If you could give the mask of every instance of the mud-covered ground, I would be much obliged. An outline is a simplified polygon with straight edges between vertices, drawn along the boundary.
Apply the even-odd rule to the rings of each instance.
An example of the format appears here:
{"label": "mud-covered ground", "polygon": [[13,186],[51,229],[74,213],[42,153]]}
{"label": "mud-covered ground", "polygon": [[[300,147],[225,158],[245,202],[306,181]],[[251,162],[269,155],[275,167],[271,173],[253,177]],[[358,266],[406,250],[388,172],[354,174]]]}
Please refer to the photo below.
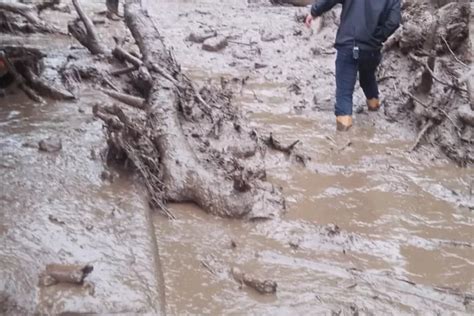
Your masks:
{"label": "mud-covered ground", "polygon": [[[190,205],[172,205],[177,220],[170,220],[148,210],[142,186],[126,173],[119,173],[112,181],[99,155],[105,144],[100,121],[92,119],[92,105],[111,100],[91,88],[83,87],[78,102],[53,102],[39,106],[18,94],[0,99],[0,178],[2,184],[0,194],[0,313],[93,313],[244,314],[284,315],[293,314],[354,314],[447,313],[469,314],[474,312],[473,192],[474,172],[471,166],[460,168],[430,147],[421,146],[416,152],[407,152],[415,140],[418,131],[405,121],[394,121],[390,111],[355,114],[355,127],[347,134],[336,133],[333,114],[335,17],[319,33],[317,24],[310,31],[294,19],[303,9],[247,3],[243,1],[174,1],[144,2],[168,44],[187,73],[199,82],[228,80],[233,86],[236,104],[246,113],[252,125],[263,135],[271,132],[284,143],[300,140],[299,148],[312,158],[304,168],[280,153],[268,152],[265,162],[271,182],[282,186],[289,210],[280,218],[259,223],[215,218]],[[48,263],[90,263],[95,267],[84,286],[38,287],[38,277]],[[203,51],[200,44],[185,41],[189,34],[200,29],[211,30],[230,37],[228,47],[217,53]],[[232,267],[279,284],[275,295],[262,295],[237,283],[229,272]],[[62,138],[63,149],[57,153],[37,152],[36,143],[49,136]],[[99,32],[122,33],[121,23],[105,20],[105,25],[98,25]],[[52,54],[75,41],[59,38],[47,44]],[[355,105],[364,104],[363,91],[356,90]],[[381,90],[386,96],[394,86],[381,82]],[[100,5],[87,6],[88,12],[100,10]],[[45,38],[35,36],[30,41],[40,44]]]}

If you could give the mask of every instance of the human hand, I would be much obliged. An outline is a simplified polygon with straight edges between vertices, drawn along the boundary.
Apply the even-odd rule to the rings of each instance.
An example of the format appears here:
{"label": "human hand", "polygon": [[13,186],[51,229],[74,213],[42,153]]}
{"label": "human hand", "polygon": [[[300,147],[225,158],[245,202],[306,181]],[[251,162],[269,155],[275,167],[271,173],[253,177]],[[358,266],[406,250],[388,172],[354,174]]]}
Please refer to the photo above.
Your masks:
{"label": "human hand", "polygon": [[310,28],[312,23],[314,19],[311,14],[308,14],[305,20],[305,23],[306,27]]}

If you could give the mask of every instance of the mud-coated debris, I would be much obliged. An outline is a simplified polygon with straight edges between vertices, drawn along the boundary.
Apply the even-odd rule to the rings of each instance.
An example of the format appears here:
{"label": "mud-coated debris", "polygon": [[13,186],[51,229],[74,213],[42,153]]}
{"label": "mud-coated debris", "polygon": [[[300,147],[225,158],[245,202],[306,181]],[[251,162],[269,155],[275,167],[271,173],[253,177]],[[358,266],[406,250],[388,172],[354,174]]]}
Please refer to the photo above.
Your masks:
{"label": "mud-coated debris", "polygon": [[213,52],[217,52],[222,50],[226,47],[228,46],[228,41],[226,37],[224,36],[218,36],[207,39],[203,42],[202,49],[206,51]]}
{"label": "mud-coated debris", "polygon": [[186,40],[195,43],[202,43],[208,39],[211,38],[218,36],[216,31],[211,31],[199,30],[189,34]]}
{"label": "mud-coated debris", "polygon": [[302,94],[302,90],[300,86],[297,82],[293,82],[288,88],[289,92],[294,93],[296,95],[300,95]]}
{"label": "mud-coated debris", "polygon": [[234,51],[236,52],[232,52],[232,57],[237,58],[235,59],[246,60],[250,60],[251,58],[247,53],[240,51]]}
{"label": "mud-coated debris", "polygon": [[408,53],[414,49],[419,48],[423,45],[424,41],[424,37],[422,28],[418,25],[412,22],[408,22],[403,25],[401,36],[399,43],[400,50],[404,53]]}
{"label": "mud-coated debris", "polygon": [[237,247],[237,243],[232,239],[231,238],[230,245],[232,249],[238,248]]}
{"label": "mud-coated debris", "polygon": [[270,32],[268,31],[263,31],[261,34],[261,40],[264,42],[271,42],[279,40],[284,38],[283,34]]}
{"label": "mud-coated debris", "polygon": [[55,224],[60,225],[64,225],[65,223],[64,221],[60,220],[56,217],[52,215],[49,215],[48,217],[49,221]]}
{"label": "mud-coated debris", "polygon": [[325,228],[329,237],[332,237],[340,234],[340,229],[338,225],[334,224],[330,224],[325,227]]}
{"label": "mud-coated debris", "polygon": [[93,270],[93,266],[88,264],[83,265],[79,264],[48,264],[45,271],[40,274],[39,281],[39,286],[49,286],[60,283],[66,283],[71,284],[82,285],[85,279]]}
{"label": "mud-coated debris", "polygon": [[94,148],[91,148],[90,153],[90,159],[93,160],[98,160],[99,157]]}
{"label": "mud-coated debris", "polygon": [[60,151],[62,148],[62,143],[60,138],[53,137],[49,137],[49,138],[42,140],[38,143],[39,149],[40,151],[49,152],[51,153]]}
{"label": "mud-coated debris", "polygon": [[79,109],[78,107],[78,112],[81,113],[85,113],[85,111],[81,106]]}
{"label": "mud-coated debris", "polygon": [[469,104],[467,104],[460,106],[458,109],[458,114],[457,112],[458,117],[463,123],[471,126],[474,127],[474,112]]}
{"label": "mud-coated debris", "polygon": [[108,181],[112,183],[116,179],[117,175],[117,174],[108,170],[103,170],[100,175],[102,180],[104,181]]}
{"label": "mud-coated debris", "polygon": [[292,238],[288,243],[291,248],[296,250],[297,249],[300,247],[301,241],[299,238]]}
{"label": "mud-coated debris", "polygon": [[272,294],[276,293],[277,287],[277,282],[270,280],[262,280],[248,274],[242,272],[239,268],[233,267],[231,271],[233,278],[242,285],[245,285],[256,290],[258,292],[262,294]]}
{"label": "mud-coated debris", "polygon": [[29,148],[38,148],[38,144],[31,141],[27,141],[23,143],[22,146],[22,147]]}
{"label": "mud-coated debris", "polygon": [[256,69],[260,69],[265,68],[268,66],[267,64],[259,63],[258,62],[254,64],[254,68]]}
{"label": "mud-coated debris", "polygon": [[352,313],[353,316],[358,316],[359,314],[359,309],[355,304],[351,304],[350,309]]}

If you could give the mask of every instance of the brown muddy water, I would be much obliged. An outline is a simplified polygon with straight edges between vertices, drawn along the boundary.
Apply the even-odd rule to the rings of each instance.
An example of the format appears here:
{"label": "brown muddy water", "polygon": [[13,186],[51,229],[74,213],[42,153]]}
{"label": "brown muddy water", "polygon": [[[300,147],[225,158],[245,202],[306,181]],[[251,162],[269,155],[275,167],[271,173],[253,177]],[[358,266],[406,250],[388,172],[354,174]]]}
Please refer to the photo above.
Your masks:
{"label": "brown muddy water", "polygon": [[[312,158],[304,168],[281,154],[268,152],[265,160],[270,181],[283,187],[288,209],[280,218],[262,222],[244,222],[213,217],[191,205],[171,205],[177,220],[171,221],[148,211],[144,189],[129,174],[111,172],[116,175],[113,181],[101,179],[105,167],[99,153],[105,146],[100,122],[92,119],[91,108],[95,101],[110,102],[91,88],[82,89],[80,101],[74,103],[54,102],[38,107],[17,94],[0,99],[0,293],[7,293],[9,306],[17,305],[16,314],[94,313],[246,315],[371,314],[474,314],[472,296],[474,289],[474,171],[472,167],[460,168],[422,146],[417,153],[407,153],[417,134],[404,123],[387,122],[383,112],[356,114],[354,128],[347,134],[335,133],[332,105],[334,56],[331,52],[334,28],[317,33],[295,23],[294,15],[303,9],[250,5],[243,1],[182,1],[144,2],[162,30],[167,43],[175,48],[176,58],[196,80],[225,78],[234,83],[246,79],[244,85],[235,84],[236,102],[261,134],[272,132],[283,142],[301,141],[299,148]],[[90,263],[95,267],[83,287],[66,286],[38,287],[38,276],[48,263]],[[183,39],[197,28],[208,28],[236,38],[222,53],[209,53]],[[229,273],[232,266],[261,278],[277,281],[278,287],[276,295],[262,295],[237,283]],[[34,144],[48,136],[61,137],[64,149],[58,153],[41,153]],[[318,59],[312,58],[311,49],[316,47],[327,49],[329,53]],[[265,31],[284,36],[269,42],[262,40]],[[355,104],[363,102],[362,93],[357,91]],[[381,86],[382,93],[389,93],[390,87]],[[266,64],[264,68],[255,69],[255,63]],[[295,93],[293,83],[301,88],[301,93]]]}

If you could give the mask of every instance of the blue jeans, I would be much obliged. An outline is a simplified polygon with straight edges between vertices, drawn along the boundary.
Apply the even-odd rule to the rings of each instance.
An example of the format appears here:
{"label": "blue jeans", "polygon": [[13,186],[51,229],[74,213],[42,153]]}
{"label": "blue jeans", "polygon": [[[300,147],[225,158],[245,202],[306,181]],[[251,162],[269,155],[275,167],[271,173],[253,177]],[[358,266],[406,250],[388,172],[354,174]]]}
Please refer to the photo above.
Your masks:
{"label": "blue jeans", "polygon": [[381,51],[359,51],[359,59],[354,59],[352,46],[351,48],[340,48],[337,50],[336,67],[336,97],[335,116],[352,115],[353,99],[353,94],[357,76],[358,71],[359,73],[359,81],[362,88],[367,99],[378,98],[379,94],[375,73],[378,66],[381,60]]}

